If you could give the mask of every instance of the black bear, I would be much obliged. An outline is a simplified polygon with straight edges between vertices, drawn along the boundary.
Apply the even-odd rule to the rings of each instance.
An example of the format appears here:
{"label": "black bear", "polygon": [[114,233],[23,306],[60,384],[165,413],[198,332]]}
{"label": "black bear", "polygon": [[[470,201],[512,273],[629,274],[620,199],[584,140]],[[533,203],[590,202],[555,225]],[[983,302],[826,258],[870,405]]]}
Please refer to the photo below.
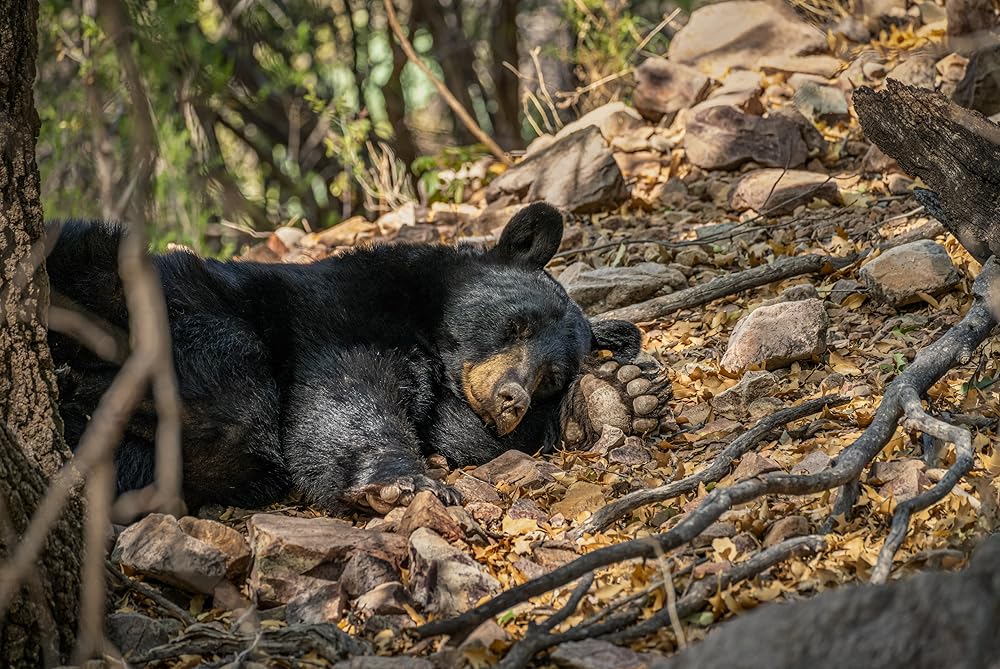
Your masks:
{"label": "black bear", "polygon": [[[608,349],[622,359],[639,352],[640,334],[635,325],[617,320],[591,324],[544,267],[560,246],[563,224],[559,211],[541,202],[524,208],[509,222],[493,249],[436,245],[376,245],[303,266],[207,260],[183,251],[153,257],[164,288],[181,399],[184,495],[191,508],[209,502],[255,507],[278,501],[295,487],[311,502],[332,509],[393,484],[406,491],[429,489],[450,502],[456,493],[425,475],[424,456],[441,453],[453,467],[481,464],[510,449],[547,450],[558,441],[563,401],[585,358],[596,349]],[[129,325],[117,268],[117,252],[124,231],[114,224],[72,222],[63,225],[47,261],[54,299],[67,300],[123,330]],[[97,402],[118,369],[84,349],[74,340],[50,331],[49,340],[58,371],[61,406],[68,443],[75,447]],[[148,400],[131,419],[116,454],[118,494],[153,483],[155,415]]]}

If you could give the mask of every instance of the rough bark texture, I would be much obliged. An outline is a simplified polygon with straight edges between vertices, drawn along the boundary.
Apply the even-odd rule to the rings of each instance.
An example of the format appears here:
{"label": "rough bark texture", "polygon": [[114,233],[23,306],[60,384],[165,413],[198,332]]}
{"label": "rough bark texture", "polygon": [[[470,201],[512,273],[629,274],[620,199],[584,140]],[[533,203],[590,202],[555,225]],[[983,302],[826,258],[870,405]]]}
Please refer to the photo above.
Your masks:
{"label": "rough bark texture", "polygon": [[[41,260],[43,224],[34,144],[40,125],[31,94],[35,72],[37,1],[1,0],[0,5],[0,121],[0,337],[0,557],[7,558],[12,539],[23,533],[44,492],[46,478],[67,461],[70,455],[62,439],[56,404],[55,375],[46,343],[45,316],[48,305],[48,283],[43,267],[35,271]],[[83,507],[77,498],[71,503],[51,537],[34,576],[6,613],[0,615],[0,667],[36,666],[70,659],[76,628]]]}
{"label": "rough bark texture", "polygon": [[907,86],[889,78],[886,90],[879,92],[860,87],[854,94],[854,103],[862,126],[868,138],[913,176],[919,176],[932,190],[917,194],[922,203],[980,262],[1000,251],[1000,211],[996,206],[997,194],[1000,190],[1000,127],[977,113],[960,107],[938,93]]}

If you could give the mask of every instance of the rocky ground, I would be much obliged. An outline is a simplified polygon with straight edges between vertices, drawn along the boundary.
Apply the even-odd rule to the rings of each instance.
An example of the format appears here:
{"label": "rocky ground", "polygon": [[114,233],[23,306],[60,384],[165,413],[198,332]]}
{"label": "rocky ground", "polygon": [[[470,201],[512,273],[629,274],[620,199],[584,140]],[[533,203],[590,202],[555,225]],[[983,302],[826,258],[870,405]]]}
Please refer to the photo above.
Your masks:
{"label": "rocky ground", "polygon": [[[824,33],[765,2],[737,1],[698,10],[672,40],[667,58],[650,58],[637,67],[631,105],[614,102],[531,144],[524,159],[508,170],[486,159],[452,174],[468,196],[461,204],[408,205],[373,222],[355,218],[324,232],[281,229],[246,255],[259,260],[305,263],[369,241],[489,241],[523,202],[545,198],[568,212],[568,232],[551,270],[590,316],[614,314],[638,321],[645,332],[643,368],[605,363],[582,386],[588,408],[567,450],[542,458],[512,452],[476,469],[437,472],[463,493],[464,505],[446,508],[430,494],[419,493],[405,508],[383,499],[378,512],[334,518],[295,504],[263,511],[206,507],[197,519],[150,516],[117,533],[111,568],[118,584],[109,636],[135,663],[188,668],[203,662],[302,666],[409,667],[489,666],[570,598],[573,583],[507,610],[455,648],[401,633],[430,619],[448,617],[601,547],[669,530],[692,512],[712,489],[772,471],[819,472],[870,423],[887,384],[965,312],[979,265],[922,210],[912,194],[915,183],[861,136],[849,95],[858,86],[882,87],[886,77],[956,95],[970,75],[969,60],[943,50],[944,13],[935,3],[884,2],[866,18],[845,18]],[[772,600],[805,597],[844,583],[868,580],[895,505],[939,481],[955,454],[900,429],[866,473],[852,518],[830,517],[836,491],[804,496],[769,496],[731,509],[693,541],[657,560],[628,560],[602,569],[561,628],[637,605],[643,618],[669,606],[684,616],[618,646],[597,638],[563,644],[535,662],[584,669],[648,666],[683,643],[697,642],[715,622]],[[995,432],[997,343],[990,342],[966,365],[952,371],[929,391],[930,409],[974,431],[975,467],[942,502],[916,514],[895,563],[896,573],[961,565],[973,544],[996,526],[999,461]],[[820,549],[791,557],[725,587],[722,575],[792,537],[826,534]],[[681,494],[636,508],[597,531],[592,514],[622,495],[673,481],[693,481]],[[719,473],[707,467],[759,420],[826,395],[796,419],[753,437]],[[779,268],[795,257],[808,262],[737,292],[705,291],[739,272]],[[360,655],[396,655],[391,665],[372,657]]]}

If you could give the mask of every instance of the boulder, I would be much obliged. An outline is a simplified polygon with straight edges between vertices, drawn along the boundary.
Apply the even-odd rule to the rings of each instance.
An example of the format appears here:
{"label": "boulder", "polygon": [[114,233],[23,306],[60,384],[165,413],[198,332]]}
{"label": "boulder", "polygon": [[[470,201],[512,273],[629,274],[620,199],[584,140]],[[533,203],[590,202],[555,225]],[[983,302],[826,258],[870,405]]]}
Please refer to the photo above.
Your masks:
{"label": "boulder", "polygon": [[734,185],[729,196],[729,204],[732,209],[739,211],[751,209],[759,213],[765,212],[769,215],[781,215],[792,211],[799,206],[808,204],[816,197],[835,204],[840,202],[839,190],[835,181],[822,174],[801,170],[787,170],[770,168],[754,170],[743,175]]}
{"label": "boulder", "polygon": [[483,597],[500,591],[500,583],[472,558],[454,547],[432,530],[421,527],[412,533],[409,540],[410,574],[409,588],[414,601],[422,605],[425,611],[443,616],[455,615],[471,608]]}
{"label": "boulder", "polygon": [[660,122],[669,125],[680,110],[688,108],[704,99],[711,88],[711,79],[692,67],[662,58],[656,57],[647,59],[634,71],[637,83],[632,100],[633,104],[642,117],[654,123]]}
{"label": "boulder", "polygon": [[795,168],[805,163],[808,151],[797,124],[787,119],[773,117],[765,118],[747,114],[734,107],[726,106],[712,106],[695,111],[688,120],[684,146],[689,160],[698,167],[709,170],[734,168],[750,160],[768,167]]}
{"label": "boulder", "polygon": [[580,213],[613,208],[628,199],[628,191],[617,163],[599,128],[591,125],[556,141],[512,167],[489,184],[485,197],[490,202],[506,195],[512,195],[526,201],[544,200],[557,207]]}
{"label": "boulder", "polygon": [[960,277],[945,248],[933,240],[917,240],[888,250],[861,268],[860,277],[872,293],[884,301],[896,307],[922,301],[919,293],[931,295],[939,294],[948,290],[959,282]]}
{"label": "boulder", "polygon": [[816,359],[826,351],[826,336],[830,321],[821,302],[818,298],[759,307],[738,322],[729,339],[728,346],[721,363],[726,370],[735,371],[751,366],[763,366],[768,369],[780,368],[798,360]]}

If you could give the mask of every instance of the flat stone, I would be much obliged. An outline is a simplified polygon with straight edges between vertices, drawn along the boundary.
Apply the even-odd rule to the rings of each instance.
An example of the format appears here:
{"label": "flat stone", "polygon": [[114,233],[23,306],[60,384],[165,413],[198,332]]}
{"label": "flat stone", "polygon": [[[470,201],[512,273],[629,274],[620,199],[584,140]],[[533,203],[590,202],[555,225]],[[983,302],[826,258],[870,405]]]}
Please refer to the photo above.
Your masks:
{"label": "flat stone", "polygon": [[687,285],[687,280],[681,273],[658,263],[643,262],[633,266],[621,267],[611,267],[587,270],[575,270],[571,273],[565,271],[559,279],[572,299],[589,315],[594,315],[617,308],[634,304],[650,298],[663,289]]}
{"label": "flat stone", "polygon": [[753,478],[769,472],[781,471],[782,469],[780,465],[770,458],[751,451],[744,455],[737,466],[732,475],[734,481],[738,481],[749,478]]}
{"label": "flat stone", "polygon": [[409,545],[410,565],[410,593],[414,600],[423,606],[425,611],[443,616],[455,615],[471,608],[483,597],[500,591],[500,583],[472,558],[451,545],[432,530],[421,528],[411,533]]}
{"label": "flat stone", "polygon": [[218,583],[226,576],[227,556],[214,546],[190,536],[183,531],[174,517],[161,514],[151,514],[138,522],[128,527],[119,535],[111,559],[121,564],[126,572],[150,577],[191,592],[211,594]]}
{"label": "flat stone", "polygon": [[823,121],[827,123],[850,120],[849,106],[844,92],[838,88],[808,81],[799,85],[793,97],[794,107],[807,118],[813,121]]}
{"label": "flat stone", "polygon": [[545,466],[524,452],[513,450],[504,453],[485,464],[478,467],[470,472],[472,476],[496,486],[502,480],[515,487],[522,487],[552,481],[550,466]]}
{"label": "flat stone", "polygon": [[737,533],[737,529],[734,523],[726,521],[716,521],[710,525],[691,541],[691,545],[696,548],[700,548],[710,546],[715,539],[722,538],[731,538]]}
{"label": "flat stone", "polygon": [[937,76],[935,57],[929,54],[920,52],[913,52],[911,55],[897,65],[888,73],[887,77],[911,86],[934,90]]}
{"label": "flat stone", "polygon": [[791,473],[797,475],[809,475],[818,473],[829,467],[833,459],[825,453],[817,450],[811,452],[806,455],[796,464],[791,468]]}
{"label": "flat stone", "polygon": [[378,615],[397,615],[406,613],[406,606],[409,602],[409,597],[401,582],[388,582],[377,586],[357,598],[355,605],[359,610]]}
{"label": "flat stone", "polygon": [[446,539],[453,542],[464,539],[464,533],[459,525],[449,513],[444,505],[432,491],[421,491],[416,494],[404,513],[396,529],[397,533],[408,537],[416,529],[422,527],[430,528]]}
{"label": "flat stone", "polygon": [[568,519],[574,519],[579,515],[588,511],[594,511],[604,506],[607,501],[602,486],[584,481],[577,481],[568,488],[563,499],[551,505],[551,512],[561,514]]}
{"label": "flat stone", "polygon": [[899,502],[917,495],[928,482],[924,472],[926,466],[924,462],[918,459],[906,459],[897,461],[877,462],[872,465],[868,480],[870,484],[881,486],[878,492],[886,497],[893,497]]}
{"label": "flat stone", "polygon": [[710,89],[711,79],[695,68],[662,58],[656,57],[647,59],[634,71],[637,83],[632,99],[635,109],[646,119],[654,123],[662,121],[668,125],[672,122],[678,111],[688,108],[704,99]]}
{"label": "flat stone", "polygon": [[765,547],[770,547],[794,537],[807,535],[811,532],[809,522],[804,516],[788,516],[775,521],[768,530],[764,538],[763,543]]}
{"label": "flat stone", "polygon": [[499,495],[494,487],[488,483],[479,479],[469,476],[463,475],[455,481],[452,485],[462,496],[463,501],[467,504],[473,502],[486,502],[497,504],[501,501]]}
{"label": "flat stone", "polygon": [[628,189],[612,152],[598,128],[590,126],[556,141],[512,167],[491,182],[486,191],[486,200],[492,201],[509,194],[519,198],[525,202],[544,200],[555,206],[577,213],[583,213],[613,208],[628,199]]}
{"label": "flat stone", "polygon": [[694,112],[688,120],[684,144],[688,159],[695,165],[705,170],[732,169],[750,160],[767,167],[795,168],[805,163],[808,155],[807,147],[797,124],[785,118],[775,117],[764,118],[747,114],[734,107],[726,106],[713,106]]}
{"label": "flat stone", "polygon": [[299,580],[294,577],[306,577],[332,581],[340,578],[349,559],[359,552],[366,553],[398,569],[407,556],[407,539],[397,534],[356,528],[346,522],[329,518],[301,518],[268,514],[255,514],[249,519],[250,543],[255,557],[250,577],[250,586],[264,603],[285,603],[298,586]]}
{"label": "flat stone", "polygon": [[721,363],[726,370],[735,371],[755,365],[761,365],[768,369],[775,369],[789,365],[792,361],[816,359],[826,351],[826,336],[830,321],[820,299],[810,299],[759,307],[738,322],[730,336],[728,346]]}
{"label": "flat stone", "polygon": [[844,62],[833,56],[821,54],[802,56],[794,56],[786,54],[765,57],[758,65],[761,71],[767,73],[781,72],[790,74],[799,73],[815,75],[826,79],[830,79],[837,75],[845,66]]}
{"label": "flat stone", "polygon": [[529,518],[534,520],[539,523],[547,523],[549,520],[549,515],[540,508],[537,503],[532,500],[525,498],[520,498],[512,503],[506,515],[513,520],[525,519]]}
{"label": "flat stone", "polygon": [[854,294],[866,292],[865,287],[859,282],[849,279],[840,279],[831,287],[828,299],[838,305],[843,304],[846,299]]}
{"label": "flat stone", "polygon": [[945,248],[933,240],[917,240],[888,250],[861,268],[859,276],[875,296],[896,307],[922,301],[917,292],[933,295],[942,293],[959,283],[960,277]]}
{"label": "flat stone", "polygon": [[179,519],[178,523],[180,528],[187,534],[192,537],[215,547],[224,555],[226,562],[226,577],[233,582],[241,582],[245,577],[250,564],[251,556],[250,548],[242,534],[227,526],[215,521],[186,516]]}
{"label": "flat stone", "polygon": [[647,669],[654,656],[639,653],[628,648],[615,645],[609,642],[595,639],[587,639],[580,641],[562,643],[554,649],[550,657],[558,666],[573,669]]}
{"label": "flat stone", "polygon": [[170,618],[154,619],[142,614],[133,612],[115,612],[109,614],[106,619],[106,629],[108,638],[127,660],[131,655],[140,655],[157,646],[167,643],[171,637],[178,635],[182,629],[179,622]]}
{"label": "flat stone", "polygon": [[369,553],[358,552],[348,560],[338,582],[343,592],[349,597],[357,597],[383,584],[400,580],[401,576],[399,569],[392,564]]}
{"label": "flat stone", "polygon": [[486,524],[500,521],[504,514],[503,509],[495,503],[487,502],[473,502],[466,505],[466,509],[472,518],[478,522]]}
{"label": "flat stone", "polygon": [[[648,127],[636,110],[620,101],[614,101],[601,106],[585,114],[578,119],[567,124],[537,148],[541,149],[557,140],[589,127],[597,127],[607,142],[612,142],[615,138],[625,136],[638,129]],[[527,154],[535,153],[533,141],[527,150]]]}
{"label": "flat stone", "polygon": [[745,416],[751,403],[761,398],[770,396],[778,390],[779,386],[777,378],[769,372],[761,370],[746,372],[737,384],[712,398],[709,402],[718,414],[737,419]]}
{"label": "flat stone", "polygon": [[625,445],[621,446],[610,451],[608,455],[609,462],[620,464],[632,467],[638,467],[646,464],[652,460],[652,456],[648,448],[642,444],[642,440],[637,437],[627,437]]}
{"label": "flat stone", "polygon": [[729,206],[738,211],[751,209],[757,212],[776,216],[791,212],[797,207],[808,204],[814,199],[823,199],[833,204],[839,204],[841,200],[836,182],[823,174],[801,170],[786,170],[771,168],[750,171],[740,177],[730,192]]}
{"label": "flat stone", "polygon": [[342,592],[338,583],[327,583],[317,588],[303,592],[287,603],[285,615],[288,624],[310,624],[337,623],[343,615],[344,603],[342,599]]}
{"label": "flat stone", "polygon": [[720,79],[729,70],[756,64],[765,59],[825,51],[827,47],[824,34],[798,19],[792,12],[778,5],[761,0],[738,0],[704,6],[694,11],[688,22],[671,40],[667,56],[670,61],[691,65]]}

